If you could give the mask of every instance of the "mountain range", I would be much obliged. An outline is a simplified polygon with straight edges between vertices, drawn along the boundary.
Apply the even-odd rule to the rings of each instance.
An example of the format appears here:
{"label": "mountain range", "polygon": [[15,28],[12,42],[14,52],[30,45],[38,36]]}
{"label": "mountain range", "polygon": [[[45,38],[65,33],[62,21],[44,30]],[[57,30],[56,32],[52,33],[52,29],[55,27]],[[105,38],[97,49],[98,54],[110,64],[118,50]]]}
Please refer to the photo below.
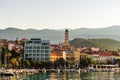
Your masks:
{"label": "mountain range", "polygon": [[[46,39],[51,41],[51,43],[60,43],[64,42],[64,33],[65,29],[61,30],[47,29],[38,30],[34,29],[28,29],[24,30],[10,27],[5,29],[0,29],[0,38],[3,39],[15,40],[18,36],[19,39],[24,38],[29,38],[27,39],[34,38],[40,38],[44,40],[45,39],[46,41]],[[76,38],[82,38],[89,39],[98,38],[96,39],[101,38],[107,38],[111,39],[120,40],[120,26],[116,25],[113,25],[115,26],[112,26],[104,28],[81,28],[73,29],[69,29],[69,39],[72,40]]]}

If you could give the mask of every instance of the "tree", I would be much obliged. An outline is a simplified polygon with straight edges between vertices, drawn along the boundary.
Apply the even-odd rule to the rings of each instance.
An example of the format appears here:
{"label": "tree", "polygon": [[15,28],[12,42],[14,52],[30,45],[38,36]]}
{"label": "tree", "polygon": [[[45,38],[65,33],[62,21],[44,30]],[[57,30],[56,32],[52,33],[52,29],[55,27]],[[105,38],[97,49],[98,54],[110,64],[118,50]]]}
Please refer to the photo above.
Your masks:
{"label": "tree", "polygon": [[19,42],[18,37],[17,37],[15,41],[17,44]]}
{"label": "tree", "polygon": [[25,68],[29,68],[30,66],[30,61],[28,60],[24,60],[23,63]]}
{"label": "tree", "polygon": [[111,60],[107,60],[107,64],[112,64],[112,61]]}
{"label": "tree", "polygon": [[86,59],[81,59],[80,62],[80,66],[81,68],[85,68],[92,64],[93,64],[93,60],[90,58],[84,58]]}
{"label": "tree", "polygon": [[9,58],[13,55],[9,52],[8,51],[5,55],[5,56],[7,60],[7,68],[9,63]]}
{"label": "tree", "polygon": [[115,59],[115,64],[119,64],[120,66],[120,59]]}
{"label": "tree", "polygon": [[13,68],[18,68],[19,67],[19,63],[17,59],[16,58],[12,58],[10,61],[10,63],[11,63]]}
{"label": "tree", "polygon": [[9,52],[12,54],[12,57],[16,57],[15,58],[21,55],[14,50],[13,50]]}
{"label": "tree", "polygon": [[41,62],[42,61],[37,60],[36,63],[36,68],[40,68]]}
{"label": "tree", "polygon": [[17,57],[16,58],[19,63],[19,67],[21,70],[21,65],[22,61],[21,63],[21,57],[19,56]]}
{"label": "tree", "polygon": [[44,64],[45,69],[46,68],[50,68],[52,64],[53,63],[49,61],[45,61]]}
{"label": "tree", "polygon": [[2,62],[1,63],[3,67],[6,67],[6,61],[5,56],[7,49],[3,46],[1,47],[2,51],[1,56],[1,60]]}
{"label": "tree", "polygon": [[65,60],[62,58],[60,58],[54,61],[54,67],[57,68],[57,67],[60,68],[62,64],[63,67],[65,64]]}

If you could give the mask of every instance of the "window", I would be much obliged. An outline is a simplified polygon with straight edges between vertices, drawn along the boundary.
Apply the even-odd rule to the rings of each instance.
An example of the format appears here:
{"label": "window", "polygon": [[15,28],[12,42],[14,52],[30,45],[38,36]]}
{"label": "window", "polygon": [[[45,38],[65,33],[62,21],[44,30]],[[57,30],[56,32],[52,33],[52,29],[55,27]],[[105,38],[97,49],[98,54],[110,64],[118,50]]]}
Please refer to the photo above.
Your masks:
{"label": "window", "polygon": [[50,45],[50,43],[47,43],[47,45]]}
{"label": "window", "polygon": [[45,53],[48,53],[50,51],[46,50],[45,49]]}
{"label": "window", "polygon": [[44,46],[42,46],[41,49],[44,49]]}
{"label": "window", "polygon": [[28,54],[25,54],[26,57],[28,57]]}
{"label": "window", "polygon": [[32,56],[32,54],[29,54],[29,56]]}
{"label": "window", "polygon": [[27,49],[28,49],[28,46],[24,47]]}
{"label": "window", "polygon": [[37,46],[37,49],[40,49],[40,46]]}
{"label": "window", "polygon": [[49,49],[49,46],[46,46],[45,49]]}
{"label": "window", "polygon": [[33,49],[36,49],[36,46],[33,46]]}
{"label": "window", "polygon": [[36,53],[36,50],[33,50],[33,53]]}
{"label": "window", "polygon": [[28,50],[25,50],[25,53],[28,53]]}
{"label": "window", "polygon": [[29,49],[32,49],[32,46],[29,46]]}
{"label": "window", "polygon": [[36,60],[36,58],[33,58],[33,60]]}
{"label": "window", "polygon": [[45,54],[46,57],[50,56],[48,55],[50,54]]}
{"label": "window", "polygon": [[44,54],[41,54],[41,56],[44,56]]}
{"label": "window", "polygon": [[44,53],[44,50],[41,50],[41,53]]}
{"label": "window", "polygon": [[48,54],[45,54],[45,56],[48,56]]}
{"label": "window", "polygon": [[34,58],[36,55],[37,54],[33,54]]}
{"label": "window", "polygon": [[39,51],[41,50],[37,50],[37,53],[41,52]]}
{"label": "window", "polygon": [[41,58],[41,60],[44,60],[44,58]]}
{"label": "window", "polygon": [[49,58],[45,58],[45,60],[49,60]]}
{"label": "window", "polygon": [[33,50],[29,50],[29,53],[33,52],[31,51]]}
{"label": "window", "polygon": [[28,40],[27,42],[26,40],[26,44],[29,44]]}
{"label": "window", "polygon": [[36,59],[39,60],[39,58]]}
{"label": "window", "polygon": [[41,56],[39,55],[41,54],[37,54],[37,57]]}
{"label": "window", "polygon": [[33,43],[38,44],[42,43],[40,42],[42,41],[36,41]]}
{"label": "window", "polygon": [[42,45],[46,45],[46,43],[42,43]]}

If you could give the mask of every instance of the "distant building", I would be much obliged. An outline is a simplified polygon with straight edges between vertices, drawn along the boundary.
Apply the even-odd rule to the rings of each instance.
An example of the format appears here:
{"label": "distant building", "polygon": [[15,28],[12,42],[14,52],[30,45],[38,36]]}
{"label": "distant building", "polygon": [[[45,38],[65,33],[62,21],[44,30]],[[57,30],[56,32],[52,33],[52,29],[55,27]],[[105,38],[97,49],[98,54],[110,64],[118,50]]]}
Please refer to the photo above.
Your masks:
{"label": "distant building", "polygon": [[91,49],[92,51],[96,51],[97,52],[101,50],[98,48],[92,47]]}
{"label": "distant building", "polygon": [[25,43],[23,42],[27,41],[29,40],[27,38],[24,38],[18,41],[21,43]]}
{"label": "distant building", "polygon": [[51,52],[50,57],[50,61],[53,62],[58,59],[63,58],[62,54],[53,52]]}
{"label": "distant building", "polygon": [[13,44],[15,43],[8,43],[8,50],[12,51],[15,45]]}
{"label": "distant building", "polygon": [[8,40],[6,39],[0,39],[0,46],[2,46],[7,47],[8,45]]}
{"label": "distant building", "polygon": [[51,44],[51,52],[60,53],[61,50],[59,49],[61,49],[59,45],[55,44]]}
{"label": "distant building", "polygon": [[45,61],[50,60],[50,41],[48,40],[42,40],[39,38],[32,38],[32,39],[25,42],[24,51],[24,59],[38,60]]}
{"label": "distant building", "polygon": [[65,31],[65,38],[63,39],[65,39],[64,43],[61,44],[63,52],[65,49],[65,51],[68,50],[70,50],[69,37],[69,32],[67,28]]}

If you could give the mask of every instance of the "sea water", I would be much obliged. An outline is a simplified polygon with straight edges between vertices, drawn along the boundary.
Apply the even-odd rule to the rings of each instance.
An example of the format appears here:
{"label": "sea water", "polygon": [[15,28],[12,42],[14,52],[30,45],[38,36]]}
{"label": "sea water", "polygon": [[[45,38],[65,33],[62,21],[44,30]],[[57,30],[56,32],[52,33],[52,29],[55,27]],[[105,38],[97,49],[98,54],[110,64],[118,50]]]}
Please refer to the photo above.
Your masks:
{"label": "sea water", "polygon": [[89,72],[85,73],[71,72],[59,72],[61,73],[53,72],[48,72],[44,73],[42,72],[40,73],[32,74],[24,76],[25,75],[18,77],[13,76],[11,77],[7,77],[3,76],[5,77],[0,77],[0,80],[120,80],[120,73],[108,72]]}

